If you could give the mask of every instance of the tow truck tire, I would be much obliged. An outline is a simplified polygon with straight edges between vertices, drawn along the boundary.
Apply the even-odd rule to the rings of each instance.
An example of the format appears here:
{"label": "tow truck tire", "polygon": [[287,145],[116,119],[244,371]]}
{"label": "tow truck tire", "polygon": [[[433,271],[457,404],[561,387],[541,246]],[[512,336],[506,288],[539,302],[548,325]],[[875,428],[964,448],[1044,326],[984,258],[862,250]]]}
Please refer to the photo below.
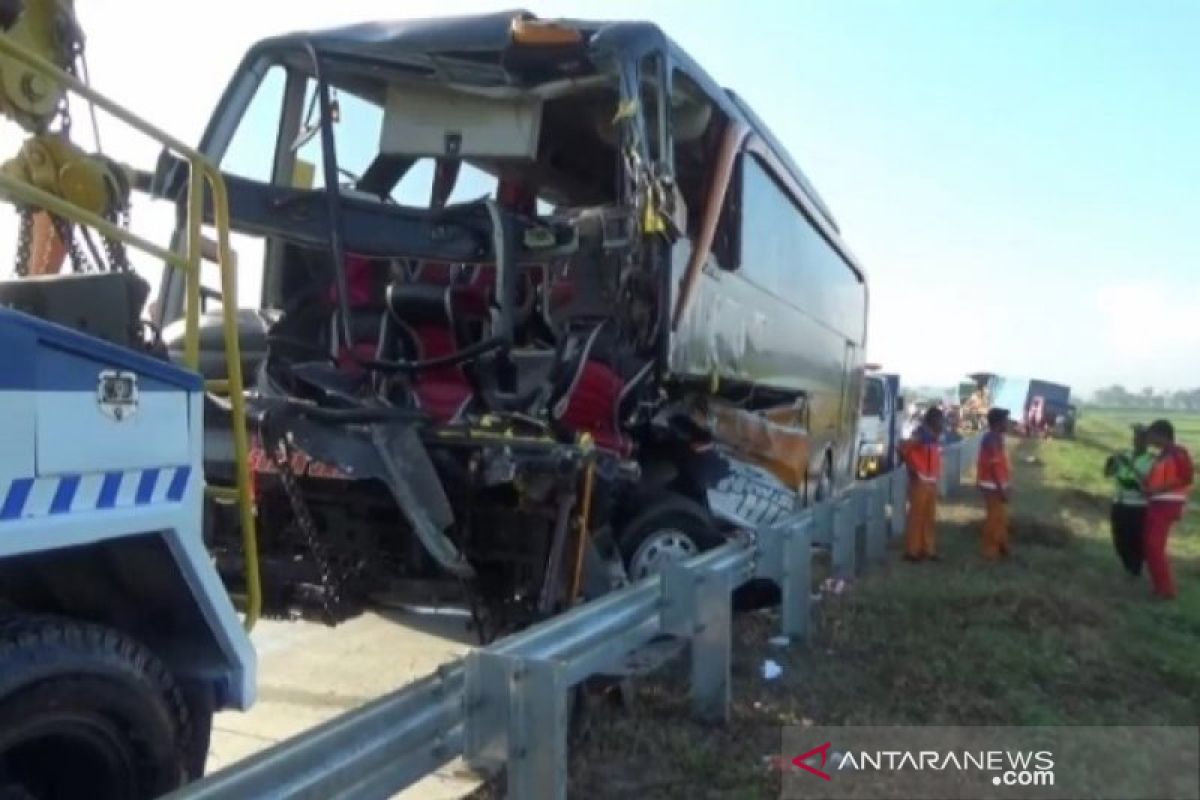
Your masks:
{"label": "tow truck tire", "polygon": [[121,633],[103,626],[50,616],[0,615],[0,797],[27,795],[32,798],[88,797],[98,800],[139,800],[156,797],[179,787],[187,780],[193,725],[183,693],[168,669],[145,647]]}

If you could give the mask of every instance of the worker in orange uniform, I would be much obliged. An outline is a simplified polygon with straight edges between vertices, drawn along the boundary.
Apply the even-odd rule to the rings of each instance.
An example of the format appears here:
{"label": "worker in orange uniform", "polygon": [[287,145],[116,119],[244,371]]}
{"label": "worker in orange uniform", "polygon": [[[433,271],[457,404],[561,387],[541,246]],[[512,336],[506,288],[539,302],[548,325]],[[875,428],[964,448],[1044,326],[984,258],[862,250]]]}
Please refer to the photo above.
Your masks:
{"label": "worker in orange uniform", "polygon": [[932,406],[925,414],[921,423],[910,438],[904,441],[900,447],[901,456],[907,468],[909,477],[909,505],[906,529],[906,546],[905,559],[909,561],[940,560],[936,550],[936,512],[939,480],[941,473],[941,440],[945,418],[942,409]]}
{"label": "worker in orange uniform", "polygon": [[987,414],[988,431],[984,436],[980,447],[977,465],[977,485],[983,494],[986,512],[983,528],[982,549],[985,558],[990,560],[1009,555],[1009,534],[1008,503],[1011,480],[1011,469],[1004,441],[1004,436],[1008,422],[1008,411],[994,407]]}
{"label": "worker in orange uniform", "polygon": [[1177,594],[1166,552],[1167,541],[1171,526],[1182,517],[1194,479],[1194,464],[1188,451],[1175,442],[1174,428],[1168,420],[1157,420],[1147,428],[1147,443],[1155,459],[1143,482],[1143,487],[1148,500],[1143,535],[1145,556],[1155,595],[1164,599],[1173,599]]}

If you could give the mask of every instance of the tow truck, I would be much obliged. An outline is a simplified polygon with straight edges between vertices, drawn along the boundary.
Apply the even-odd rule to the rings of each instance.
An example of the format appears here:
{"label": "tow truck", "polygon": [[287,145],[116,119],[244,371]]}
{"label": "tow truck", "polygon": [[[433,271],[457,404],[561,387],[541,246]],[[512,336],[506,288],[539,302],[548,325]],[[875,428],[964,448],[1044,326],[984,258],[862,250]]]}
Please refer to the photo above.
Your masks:
{"label": "tow truck", "polygon": [[[255,532],[245,468],[225,488],[204,485],[202,401],[207,391],[226,389],[242,465],[247,450],[237,336],[226,340],[227,378],[223,386],[207,385],[195,370],[198,354],[199,266],[203,248],[200,207],[208,194],[217,217],[215,250],[231,297],[234,289],[222,177],[200,155],[99,94],[76,77],[84,43],[71,0],[0,2],[0,111],[31,134],[17,156],[0,168],[0,196],[19,209],[21,224],[15,279],[0,281],[0,794],[6,800],[79,797],[132,799],[158,796],[203,773],[214,710],[248,707],[255,698],[255,656],[246,631],[256,620],[260,599],[254,574]],[[187,236],[176,251],[158,246],[128,229],[129,192],[146,177],[97,154],[84,153],[70,141],[69,97],[81,98],[156,140],[187,163]],[[180,269],[187,281],[184,366],[170,363],[157,331],[138,320],[150,286],[131,270],[126,248],[138,249]],[[240,620],[202,541],[202,506],[206,492],[239,509],[251,577]]]}

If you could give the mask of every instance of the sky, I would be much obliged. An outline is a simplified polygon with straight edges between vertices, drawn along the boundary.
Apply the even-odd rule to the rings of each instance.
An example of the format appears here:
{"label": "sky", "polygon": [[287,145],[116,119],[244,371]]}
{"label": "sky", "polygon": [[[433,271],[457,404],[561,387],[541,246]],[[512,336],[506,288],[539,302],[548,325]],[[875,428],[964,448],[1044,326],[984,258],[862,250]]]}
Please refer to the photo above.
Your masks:
{"label": "sky", "polygon": [[[901,373],[909,385],[951,384],[966,372],[987,371],[1062,381],[1084,392],[1118,382],[1131,389],[1200,387],[1200,10],[1196,0],[983,0],[837,1],[696,0],[531,0],[526,7],[544,16],[654,20],[718,80],[747,99],[813,180],[870,277],[869,359]],[[510,4],[459,0],[240,0],[186,4],[156,0],[85,0],[77,5],[86,32],[93,85],[184,140],[194,142],[243,53],[254,40],[278,33],[368,20],[498,10]],[[110,155],[150,168],[158,149],[101,119],[102,142]],[[166,231],[168,214],[144,204],[134,206],[134,229]],[[80,142],[90,147],[86,108],[76,100],[71,109]],[[13,252],[15,224],[0,216],[0,254]],[[16,152],[20,131],[0,129],[0,152]]]}

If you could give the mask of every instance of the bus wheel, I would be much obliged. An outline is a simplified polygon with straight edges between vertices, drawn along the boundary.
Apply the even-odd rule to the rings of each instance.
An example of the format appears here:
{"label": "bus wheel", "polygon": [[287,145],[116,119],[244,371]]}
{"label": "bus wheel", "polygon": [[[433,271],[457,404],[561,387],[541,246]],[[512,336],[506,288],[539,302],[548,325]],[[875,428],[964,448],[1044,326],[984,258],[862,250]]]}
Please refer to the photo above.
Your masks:
{"label": "bus wheel", "polygon": [[620,550],[626,562],[629,579],[635,581],[658,572],[668,563],[686,560],[721,543],[722,538],[715,528],[708,511],[698,504],[680,495],[671,494],[650,503],[646,509],[627,523],[622,530],[618,539]]}
{"label": "bus wheel", "polygon": [[117,632],[101,626],[46,616],[19,615],[0,618],[0,790],[15,798],[24,794],[34,798],[87,797],[99,800],[137,800],[159,796],[180,786],[185,780],[190,723],[187,707],[177,684],[161,662],[139,644]]}

